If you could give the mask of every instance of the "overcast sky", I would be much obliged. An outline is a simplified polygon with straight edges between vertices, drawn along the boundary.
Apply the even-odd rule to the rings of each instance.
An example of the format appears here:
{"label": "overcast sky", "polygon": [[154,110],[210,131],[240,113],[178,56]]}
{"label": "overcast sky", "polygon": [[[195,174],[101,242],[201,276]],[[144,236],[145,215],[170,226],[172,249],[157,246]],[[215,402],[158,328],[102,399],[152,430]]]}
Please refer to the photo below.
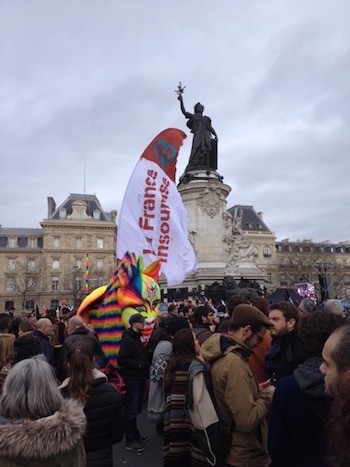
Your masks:
{"label": "overcast sky", "polygon": [[179,156],[177,178],[181,175],[188,161],[192,139],[174,92],[180,79],[186,87],[184,98],[186,108],[191,112],[196,101],[202,103],[219,137],[218,170],[232,190],[226,205],[247,204],[264,213],[265,222],[278,238],[328,240],[335,242],[350,240],[350,2],[346,0],[157,0],[0,0],[0,224],[4,227],[40,227],[39,222],[47,216],[47,196],[53,196],[58,206],[72,193],[84,193],[84,161],[85,157],[86,193],[96,194],[105,210],[120,209],[126,186],[139,157],[153,138],[164,129],[175,126],[189,134]]}

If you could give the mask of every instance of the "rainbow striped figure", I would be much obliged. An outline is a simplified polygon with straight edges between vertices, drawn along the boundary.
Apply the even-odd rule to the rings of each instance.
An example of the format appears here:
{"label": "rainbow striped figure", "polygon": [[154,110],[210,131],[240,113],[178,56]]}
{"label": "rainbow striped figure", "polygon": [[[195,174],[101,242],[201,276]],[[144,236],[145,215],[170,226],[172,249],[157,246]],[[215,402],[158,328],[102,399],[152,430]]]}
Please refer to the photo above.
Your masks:
{"label": "rainbow striped figure", "polygon": [[129,320],[132,315],[139,312],[146,318],[145,338],[149,337],[157,317],[156,306],[160,300],[161,296],[160,288],[157,282],[160,274],[160,263],[158,259],[145,269],[142,256],[136,257],[134,253],[127,252],[121,262],[117,270],[112,276],[108,284],[96,289],[85,298],[78,309],[77,314],[82,316],[86,324],[91,325],[97,334],[103,351],[112,366],[117,366],[117,357],[120,347],[122,334],[129,325]]}

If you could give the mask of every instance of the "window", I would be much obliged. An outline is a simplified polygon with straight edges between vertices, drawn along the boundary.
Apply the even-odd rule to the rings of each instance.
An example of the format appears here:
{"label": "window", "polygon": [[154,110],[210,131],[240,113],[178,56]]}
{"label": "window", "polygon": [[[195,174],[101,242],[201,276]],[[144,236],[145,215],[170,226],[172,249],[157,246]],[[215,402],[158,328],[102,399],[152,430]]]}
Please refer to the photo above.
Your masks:
{"label": "window", "polygon": [[76,248],[82,248],[83,246],[82,238],[81,237],[77,237],[76,240]]}
{"label": "window", "polygon": [[283,285],[287,285],[287,280],[285,275],[281,275],[280,278],[280,284]]}
{"label": "window", "polygon": [[82,260],[80,259],[76,259],[75,264],[75,268],[77,269],[81,269],[82,265]]}
{"label": "window", "polygon": [[271,251],[269,247],[264,247],[263,250],[263,256],[266,258],[270,258],[271,256]]}
{"label": "window", "polygon": [[104,248],[104,240],[102,238],[98,238],[97,241],[97,248],[102,249]]}
{"label": "window", "polygon": [[30,270],[34,270],[35,268],[35,259],[28,259],[28,269]]}
{"label": "window", "polygon": [[93,211],[93,218],[97,220],[101,219],[100,218],[100,211],[97,209]]}
{"label": "window", "polygon": [[66,218],[67,212],[65,208],[61,208],[59,211],[59,218],[64,219],[62,218]]}
{"label": "window", "polygon": [[[57,291],[59,288],[59,278],[57,277],[52,277],[52,291]],[[51,308],[53,308],[52,306]]]}
{"label": "window", "polygon": [[53,269],[59,269],[60,265],[59,259],[53,259],[52,266]]}
{"label": "window", "polygon": [[6,280],[6,290],[7,292],[11,292],[15,290],[15,281],[14,277],[8,277]]}
{"label": "window", "polygon": [[29,238],[28,241],[28,247],[31,248],[35,248],[37,245],[37,239],[35,238]]}
{"label": "window", "polygon": [[53,245],[55,248],[59,248],[60,246],[60,237],[55,237],[57,236],[53,237]]}
{"label": "window", "polygon": [[15,259],[8,259],[8,266],[7,268],[10,272],[11,271],[15,270]]}
{"label": "window", "polygon": [[10,300],[6,300],[8,301],[5,301],[5,311],[15,310],[14,309],[14,301]]}
{"label": "window", "polygon": [[82,278],[80,277],[76,277],[75,280],[75,286],[76,290],[80,290],[82,286]]}
{"label": "window", "polygon": [[18,239],[16,238],[9,238],[8,241],[8,246],[11,248],[17,247]]}
{"label": "window", "polygon": [[50,305],[50,309],[54,310],[55,309],[59,308],[59,300],[55,299],[53,299],[52,301],[51,299]]}
{"label": "window", "polygon": [[32,300],[27,300],[25,303],[25,309],[28,310],[34,310],[35,306],[34,301]]}
{"label": "window", "polygon": [[84,211],[81,209],[77,209],[76,214],[77,219],[83,219],[84,215]]}
{"label": "window", "polygon": [[102,270],[104,267],[104,260],[102,259],[97,259],[96,265],[98,270]]}
{"label": "window", "polygon": [[32,277],[28,277],[27,282],[27,291],[30,292],[34,290],[35,288],[35,279]]}
{"label": "window", "polygon": [[247,227],[248,229],[252,228],[252,224],[249,222],[247,222]]}

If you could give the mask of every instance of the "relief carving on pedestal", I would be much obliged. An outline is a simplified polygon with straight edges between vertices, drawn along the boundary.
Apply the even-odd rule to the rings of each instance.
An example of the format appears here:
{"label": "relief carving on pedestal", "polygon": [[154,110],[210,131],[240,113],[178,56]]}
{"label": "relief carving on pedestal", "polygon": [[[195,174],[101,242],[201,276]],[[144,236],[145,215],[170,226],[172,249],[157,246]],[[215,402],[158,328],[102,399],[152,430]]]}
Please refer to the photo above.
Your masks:
{"label": "relief carving on pedestal", "polygon": [[220,189],[218,189],[212,186],[210,184],[208,188],[204,188],[199,196],[199,206],[205,214],[212,218],[216,216],[219,212],[222,206],[224,197],[223,196]]}
{"label": "relief carving on pedestal", "polygon": [[241,218],[233,219],[230,213],[226,212],[223,216],[225,223],[225,235],[223,240],[226,244],[226,250],[229,254],[229,258],[225,270],[226,274],[233,274],[237,273],[240,267],[244,266],[244,268],[257,268],[256,264],[257,252],[256,248],[244,234],[241,228]]}

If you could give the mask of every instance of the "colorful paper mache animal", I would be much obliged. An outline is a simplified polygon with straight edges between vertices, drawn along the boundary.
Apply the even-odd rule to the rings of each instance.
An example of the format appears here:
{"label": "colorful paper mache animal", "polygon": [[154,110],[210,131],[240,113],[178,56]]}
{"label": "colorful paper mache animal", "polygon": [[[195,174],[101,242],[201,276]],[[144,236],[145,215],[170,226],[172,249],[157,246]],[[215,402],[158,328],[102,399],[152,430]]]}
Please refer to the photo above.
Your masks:
{"label": "colorful paper mache animal", "polygon": [[127,252],[121,262],[117,270],[112,276],[108,284],[97,288],[84,299],[77,312],[83,318],[85,323],[91,325],[99,339],[102,350],[112,366],[117,366],[117,359],[123,331],[130,326],[129,319],[134,313],[141,313],[145,318],[145,329],[142,337],[147,341],[153,329],[157,316],[157,311],[156,307],[161,297],[160,287],[157,282],[160,274],[160,262],[157,260],[145,268],[142,256],[136,257],[134,253]]}

